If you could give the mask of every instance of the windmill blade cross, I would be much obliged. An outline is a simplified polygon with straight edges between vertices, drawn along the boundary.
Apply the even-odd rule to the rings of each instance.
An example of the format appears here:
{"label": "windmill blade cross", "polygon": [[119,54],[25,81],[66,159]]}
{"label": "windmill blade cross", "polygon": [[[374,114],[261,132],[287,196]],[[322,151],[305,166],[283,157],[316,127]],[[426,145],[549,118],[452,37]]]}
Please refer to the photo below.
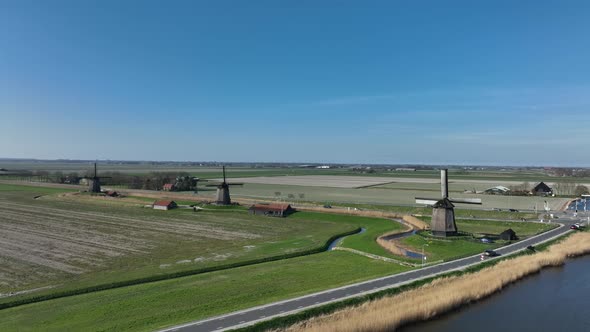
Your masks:
{"label": "windmill blade cross", "polygon": [[482,204],[482,200],[479,198],[463,198],[459,199],[450,199],[450,201],[454,203],[469,204],[476,204],[480,205]]}
{"label": "windmill blade cross", "polygon": [[421,198],[415,197],[416,203],[416,204],[433,205],[437,203],[440,199],[425,198]]}

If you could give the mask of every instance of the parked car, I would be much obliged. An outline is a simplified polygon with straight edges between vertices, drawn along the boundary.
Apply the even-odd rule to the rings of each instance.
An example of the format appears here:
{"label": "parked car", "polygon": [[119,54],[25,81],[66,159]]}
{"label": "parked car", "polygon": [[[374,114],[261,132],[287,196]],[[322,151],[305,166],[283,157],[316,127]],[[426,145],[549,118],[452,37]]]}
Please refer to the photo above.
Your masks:
{"label": "parked car", "polygon": [[508,210],[511,212],[519,212],[519,210],[511,208]]}
{"label": "parked car", "polygon": [[482,238],[479,240],[483,243],[493,243],[493,240],[492,240],[488,238]]}
{"label": "parked car", "polygon": [[580,230],[581,228],[582,227],[576,224],[574,224],[570,226],[570,229],[576,230]]}
{"label": "parked car", "polygon": [[332,208],[332,206],[328,204],[327,204],[322,207],[327,208],[329,208],[327,209]]}
{"label": "parked car", "polygon": [[483,255],[490,257],[495,257],[500,255],[500,254],[493,250],[489,249],[484,251]]}

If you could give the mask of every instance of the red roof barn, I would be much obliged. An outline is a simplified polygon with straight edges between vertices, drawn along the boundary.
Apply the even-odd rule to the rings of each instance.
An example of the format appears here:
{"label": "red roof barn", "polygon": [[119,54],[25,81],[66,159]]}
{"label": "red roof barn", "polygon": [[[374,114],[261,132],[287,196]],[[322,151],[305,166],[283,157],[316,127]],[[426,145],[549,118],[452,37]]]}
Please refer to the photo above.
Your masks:
{"label": "red roof barn", "polygon": [[153,203],[153,209],[162,210],[168,210],[177,207],[177,205],[174,201],[168,200],[161,200]]}
{"label": "red roof barn", "polygon": [[166,191],[174,191],[175,187],[175,185],[171,183],[167,183],[163,185],[163,190]]}

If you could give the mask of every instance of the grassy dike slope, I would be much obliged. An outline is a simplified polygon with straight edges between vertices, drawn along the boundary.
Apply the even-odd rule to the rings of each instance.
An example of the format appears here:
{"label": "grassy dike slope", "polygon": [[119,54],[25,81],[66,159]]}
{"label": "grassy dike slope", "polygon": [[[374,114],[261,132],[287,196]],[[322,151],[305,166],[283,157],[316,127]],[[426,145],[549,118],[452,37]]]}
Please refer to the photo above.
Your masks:
{"label": "grassy dike slope", "polygon": [[7,331],[122,331],[147,331],[237,310],[292,297],[390,274],[398,273],[409,269],[398,265],[377,261],[349,253],[332,251],[314,255],[193,276],[75,296],[16,307],[0,311],[0,331]]}

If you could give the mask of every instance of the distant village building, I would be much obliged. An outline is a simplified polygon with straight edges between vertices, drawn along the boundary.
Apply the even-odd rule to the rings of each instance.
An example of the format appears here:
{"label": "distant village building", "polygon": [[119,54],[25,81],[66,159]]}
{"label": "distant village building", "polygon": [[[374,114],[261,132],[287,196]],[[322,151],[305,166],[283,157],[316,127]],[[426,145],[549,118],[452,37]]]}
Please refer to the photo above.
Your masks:
{"label": "distant village building", "polygon": [[284,217],[296,211],[292,208],[290,204],[273,203],[269,204],[264,204],[256,204],[252,205],[249,209],[250,214],[270,216],[279,217]]}
{"label": "distant village building", "polygon": [[539,182],[541,183],[536,184],[531,191],[531,194],[541,196],[549,196],[553,195],[553,189],[543,182]]}
{"label": "distant village building", "polygon": [[483,191],[486,194],[506,195],[510,193],[510,189],[504,186],[497,186],[495,187],[489,188]]}
{"label": "distant village building", "polygon": [[165,191],[174,191],[175,189],[175,185],[171,183],[166,183],[165,185],[164,183],[162,190]]}
{"label": "distant village building", "polygon": [[320,165],[322,166],[318,166],[315,168],[320,169],[329,169],[332,167],[328,165]]}
{"label": "distant village building", "polygon": [[400,171],[413,172],[417,170],[414,168],[395,168],[395,171]]}
{"label": "distant village building", "polygon": [[169,200],[162,200],[154,202],[153,207],[153,209],[158,210],[169,210],[177,207],[177,206],[176,202]]}

